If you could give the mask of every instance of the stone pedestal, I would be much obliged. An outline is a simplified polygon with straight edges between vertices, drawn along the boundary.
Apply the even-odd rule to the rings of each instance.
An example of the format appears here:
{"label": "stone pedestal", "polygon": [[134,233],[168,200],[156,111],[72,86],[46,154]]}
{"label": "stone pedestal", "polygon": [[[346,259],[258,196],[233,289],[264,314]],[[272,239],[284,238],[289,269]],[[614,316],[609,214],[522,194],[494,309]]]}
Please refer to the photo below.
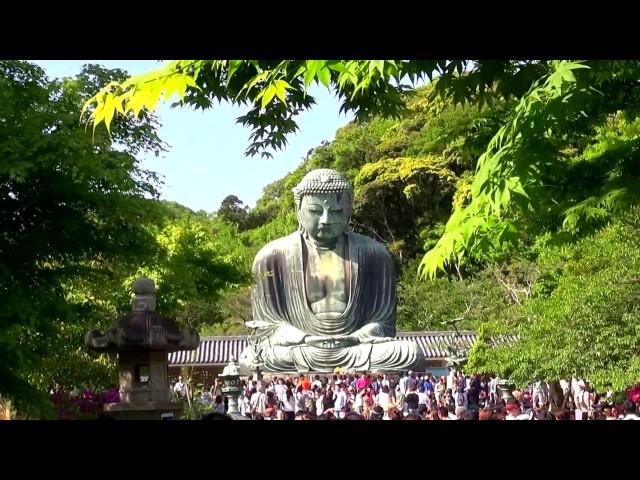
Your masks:
{"label": "stone pedestal", "polygon": [[168,401],[164,402],[156,401],[148,402],[120,403],[104,404],[104,413],[112,418],[120,420],[151,420],[178,419],[183,415],[183,406],[181,403]]}

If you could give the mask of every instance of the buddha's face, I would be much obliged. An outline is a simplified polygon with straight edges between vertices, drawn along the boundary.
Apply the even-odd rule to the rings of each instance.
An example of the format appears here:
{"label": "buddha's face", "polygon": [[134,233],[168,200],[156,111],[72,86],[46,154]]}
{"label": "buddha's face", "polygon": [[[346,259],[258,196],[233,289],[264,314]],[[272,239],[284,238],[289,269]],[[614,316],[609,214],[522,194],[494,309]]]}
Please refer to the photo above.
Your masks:
{"label": "buddha's face", "polygon": [[345,232],[349,221],[350,213],[349,194],[315,194],[313,195],[306,195],[302,197],[300,206],[298,212],[298,219],[303,228],[309,235],[313,239],[321,243],[330,243],[336,240],[339,236]]}

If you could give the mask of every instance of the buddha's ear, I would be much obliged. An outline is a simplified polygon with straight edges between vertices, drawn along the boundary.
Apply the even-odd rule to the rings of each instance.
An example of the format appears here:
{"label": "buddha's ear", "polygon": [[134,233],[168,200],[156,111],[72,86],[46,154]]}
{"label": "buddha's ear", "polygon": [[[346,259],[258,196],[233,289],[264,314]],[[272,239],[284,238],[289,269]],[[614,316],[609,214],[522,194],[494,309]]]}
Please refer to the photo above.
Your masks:
{"label": "buddha's ear", "polygon": [[300,216],[301,212],[301,207],[300,209],[301,201],[300,204],[296,204],[296,216],[298,224],[298,231],[300,232],[304,232],[304,230]]}
{"label": "buddha's ear", "polygon": [[353,213],[354,199],[354,193],[349,191],[348,191],[343,194],[342,201],[344,208],[348,211],[349,217],[350,220]]}

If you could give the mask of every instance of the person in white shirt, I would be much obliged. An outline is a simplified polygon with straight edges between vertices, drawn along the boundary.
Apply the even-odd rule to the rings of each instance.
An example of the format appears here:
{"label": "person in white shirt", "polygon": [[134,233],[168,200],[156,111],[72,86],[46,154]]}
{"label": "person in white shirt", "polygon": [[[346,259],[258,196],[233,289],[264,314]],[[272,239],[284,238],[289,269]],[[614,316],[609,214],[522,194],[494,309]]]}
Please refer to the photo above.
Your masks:
{"label": "person in white shirt", "polygon": [[446,389],[453,389],[455,382],[457,371],[450,371],[449,374],[446,379]]}
{"label": "person in white shirt", "polygon": [[362,397],[364,393],[364,388],[358,391],[353,401],[353,410],[359,414],[362,414],[363,410],[363,401]]}
{"label": "person in white shirt", "polygon": [[423,405],[424,407],[425,408],[426,408],[428,404],[428,396],[425,392],[424,386],[420,385],[417,392],[418,398],[418,408],[421,409]]}
{"label": "person in white shirt", "polygon": [[300,383],[296,388],[295,394],[296,404],[296,412],[306,410],[306,403],[307,391],[304,390]]}
{"label": "person in white shirt", "polygon": [[347,385],[343,383],[339,391],[336,396],[334,407],[334,411],[337,418],[341,419],[345,417],[346,413],[346,409],[348,397],[346,391]]}
{"label": "person in white shirt", "polygon": [[384,419],[389,419],[388,412],[389,414],[389,409],[396,405],[392,398],[389,387],[384,386],[378,395],[377,394],[376,401],[377,405],[381,407],[384,411]]}
{"label": "person in white shirt", "polygon": [[250,401],[253,414],[258,414],[264,415],[266,408],[266,394],[264,393],[264,389],[263,385],[259,382],[256,392],[252,396]]}
{"label": "person in white shirt", "polygon": [[376,397],[376,404],[380,406],[385,410],[386,406],[389,402],[390,395],[389,394],[389,388],[388,386],[384,386],[381,390]]}
{"label": "person in white shirt", "polygon": [[549,394],[548,385],[544,382],[538,382],[534,385],[533,392],[533,408],[541,408],[549,403]]}
{"label": "person in white shirt", "polygon": [[580,380],[576,383],[574,392],[575,418],[577,420],[582,420],[587,418],[590,413],[592,409],[591,400],[591,396],[586,384],[584,380]]}
{"label": "person in white shirt", "polygon": [[571,386],[569,382],[563,379],[562,378],[559,382],[564,395],[566,396],[569,393]]}
{"label": "person in white shirt", "polygon": [[291,385],[287,387],[282,404],[282,409],[284,412],[284,416],[286,420],[295,420],[296,404],[296,397],[293,390],[293,386]]}
{"label": "person in white shirt", "polygon": [[515,403],[507,403],[506,407],[508,414],[505,420],[532,420],[532,413],[526,414],[521,412],[519,404]]}
{"label": "person in white shirt", "polygon": [[435,384],[434,388],[436,399],[440,402],[444,400],[444,396],[446,389],[446,379],[444,376],[439,378],[441,379]]}
{"label": "person in white shirt", "polygon": [[491,376],[491,378],[489,382],[489,402],[492,403],[496,403],[498,399],[497,388],[498,381],[498,377],[494,376]]}
{"label": "person in white shirt", "polygon": [[274,387],[274,391],[277,399],[280,402],[284,403],[286,396],[287,387],[285,383],[283,378],[279,377],[281,378],[278,378]]}
{"label": "person in white shirt", "polygon": [[178,380],[175,384],[173,389],[176,395],[180,396],[181,397],[185,397],[186,395],[186,386],[181,375],[180,377],[179,375]]}
{"label": "person in white shirt", "polygon": [[412,378],[414,374],[413,375],[413,371],[408,371],[405,375],[400,378],[398,382],[398,386],[400,391],[405,396],[408,391],[410,386],[414,381],[415,383],[415,378]]}
{"label": "person in white shirt", "polygon": [[240,414],[247,417],[251,417],[251,408],[250,395],[248,392],[240,395],[238,401],[238,405]]}
{"label": "person in white shirt", "polygon": [[461,407],[463,407],[467,408],[468,406],[468,399],[467,395],[465,391],[461,389],[458,389],[454,395],[455,406],[456,408]]}

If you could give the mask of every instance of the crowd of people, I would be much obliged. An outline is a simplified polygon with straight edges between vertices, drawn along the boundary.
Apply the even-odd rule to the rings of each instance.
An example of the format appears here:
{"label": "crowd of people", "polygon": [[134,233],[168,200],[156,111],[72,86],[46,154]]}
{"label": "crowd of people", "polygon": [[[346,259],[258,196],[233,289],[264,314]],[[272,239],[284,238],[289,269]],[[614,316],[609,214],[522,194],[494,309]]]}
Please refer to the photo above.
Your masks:
{"label": "crowd of people", "polygon": [[[551,407],[549,386],[541,381],[521,390],[515,390],[506,395],[499,387],[497,377],[488,375],[466,375],[458,370],[447,376],[437,377],[429,373],[420,374],[410,371],[400,375],[362,373],[358,375],[347,374],[278,376],[266,377],[260,380],[243,379],[237,405],[241,415],[257,420],[332,420],[336,419],[359,420],[639,420],[638,406],[629,400],[620,405],[612,405],[610,394],[598,395],[583,380],[560,381],[566,399],[561,406]],[[223,394],[221,380],[217,378],[209,393],[214,414],[224,414],[228,409],[228,401]]]}

